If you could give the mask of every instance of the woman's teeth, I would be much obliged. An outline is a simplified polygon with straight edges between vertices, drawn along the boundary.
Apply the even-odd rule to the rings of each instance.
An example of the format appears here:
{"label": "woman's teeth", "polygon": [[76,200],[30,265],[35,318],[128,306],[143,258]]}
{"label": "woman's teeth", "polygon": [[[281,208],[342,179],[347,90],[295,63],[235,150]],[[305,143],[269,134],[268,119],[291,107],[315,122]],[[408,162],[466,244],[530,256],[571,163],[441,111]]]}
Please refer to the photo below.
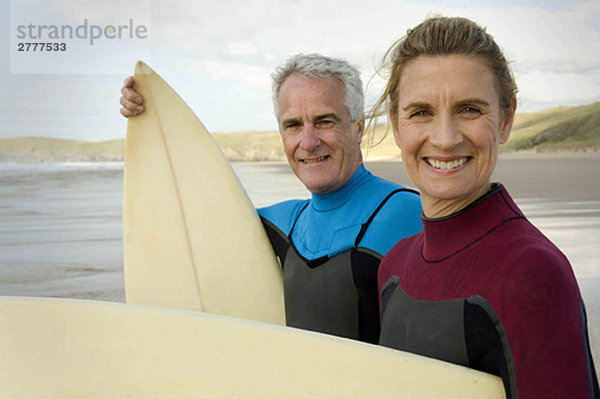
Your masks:
{"label": "woman's teeth", "polygon": [[451,161],[443,161],[427,158],[427,161],[429,165],[437,169],[444,170],[448,170],[460,167],[461,166],[467,161],[467,158],[463,158]]}

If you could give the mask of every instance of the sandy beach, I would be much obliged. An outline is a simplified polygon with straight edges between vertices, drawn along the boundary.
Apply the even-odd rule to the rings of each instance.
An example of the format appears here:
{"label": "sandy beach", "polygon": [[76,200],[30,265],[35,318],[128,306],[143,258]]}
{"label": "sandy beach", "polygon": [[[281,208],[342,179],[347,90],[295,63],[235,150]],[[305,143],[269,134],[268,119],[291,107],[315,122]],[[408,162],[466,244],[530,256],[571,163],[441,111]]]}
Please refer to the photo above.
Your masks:
{"label": "sandy beach", "polygon": [[[79,298],[124,302],[121,219],[122,195],[122,164],[99,165],[31,166],[0,164],[0,295],[37,296]],[[572,262],[588,312],[589,330],[596,364],[600,361],[600,153],[569,153],[565,154],[503,154],[492,179],[503,183],[531,221],[555,242]],[[234,165],[255,204],[261,206],[288,198],[307,197],[307,193],[284,163]],[[399,160],[367,162],[367,167],[377,175],[413,187]]]}
{"label": "sandy beach", "polygon": [[[495,172],[492,177],[492,181],[502,182],[515,198],[544,198],[594,200],[600,200],[600,152],[548,153],[540,153],[525,152],[521,153],[509,153],[500,155]],[[399,159],[389,160],[366,161],[366,163],[372,172],[382,177],[410,187],[414,186]]]}

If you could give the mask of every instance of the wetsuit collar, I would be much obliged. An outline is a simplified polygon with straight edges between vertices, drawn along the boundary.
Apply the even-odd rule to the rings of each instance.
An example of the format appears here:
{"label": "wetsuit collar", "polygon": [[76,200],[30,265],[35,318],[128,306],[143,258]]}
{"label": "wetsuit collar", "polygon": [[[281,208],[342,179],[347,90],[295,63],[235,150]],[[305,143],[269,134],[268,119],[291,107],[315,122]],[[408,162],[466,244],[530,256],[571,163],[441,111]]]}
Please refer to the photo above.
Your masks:
{"label": "wetsuit collar", "polygon": [[320,212],[327,211],[341,207],[351,199],[353,191],[370,177],[371,173],[367,171],[363,164],[361,165],[344,186],[333,192],[325,194],[312,193],[312,206],[315,210]]}
{"label": "wetsuit collar", "polygon": [[494,184],[489,192],[465,208],[451,215],[437,219],[423,218],[424,226],[424,241],[422,251],[423,258],[428,262],[439,262],[447,259],[465,249],[496,228],[501,224],[511,219],[524,218],[524,216],[505,189],[501,184]]}

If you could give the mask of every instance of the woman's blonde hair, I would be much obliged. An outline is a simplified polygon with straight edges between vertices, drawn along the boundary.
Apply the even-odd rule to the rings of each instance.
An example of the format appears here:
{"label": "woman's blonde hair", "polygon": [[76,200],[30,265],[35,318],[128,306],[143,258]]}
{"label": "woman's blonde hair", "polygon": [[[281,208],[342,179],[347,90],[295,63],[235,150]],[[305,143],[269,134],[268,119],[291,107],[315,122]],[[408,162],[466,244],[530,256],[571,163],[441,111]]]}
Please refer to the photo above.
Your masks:
{"label": "woman's blonde hair", "polygon": [[500,98],[500,104],[503,110],[509,110],[515,102],[517,90],[517,86],[507,61],[502,51],[491,35],[487,33],[485,28],[466,18],[456,17],[435,17],[426,20],[415,27],[407,31],[407,35],[398,40],[388,49],[383,58],[382,66],[378,72],[383,78],[388,78],[386,87],[367,116],[370,126],[374,126],[376,118],[391,112],[391,116],[396,116],[398,111],[398,85],[404,68],[411,61],[422,56],[464,55],[479,57],[489,66],[494,74]]}

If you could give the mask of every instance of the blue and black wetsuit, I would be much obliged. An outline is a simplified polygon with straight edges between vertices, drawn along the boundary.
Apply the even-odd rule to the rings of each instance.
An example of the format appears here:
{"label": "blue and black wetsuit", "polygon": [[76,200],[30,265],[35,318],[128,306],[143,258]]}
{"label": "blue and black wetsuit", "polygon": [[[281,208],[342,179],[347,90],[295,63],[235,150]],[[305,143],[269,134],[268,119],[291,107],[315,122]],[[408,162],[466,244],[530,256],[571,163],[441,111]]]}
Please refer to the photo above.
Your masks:
{"label": "blue and black wetsuit", "polygon": [[416,192],[377,177],[361,166],[344,186],[335,192],[326,194],[313,194],[311,200],[291,200],[258,210],[268,235],[283,267],[287,325],[373,343],[378,342],[380,328],[378,302],[377,273],[381,259],[402,238],[418,233],[422,230],[420,198]]}

